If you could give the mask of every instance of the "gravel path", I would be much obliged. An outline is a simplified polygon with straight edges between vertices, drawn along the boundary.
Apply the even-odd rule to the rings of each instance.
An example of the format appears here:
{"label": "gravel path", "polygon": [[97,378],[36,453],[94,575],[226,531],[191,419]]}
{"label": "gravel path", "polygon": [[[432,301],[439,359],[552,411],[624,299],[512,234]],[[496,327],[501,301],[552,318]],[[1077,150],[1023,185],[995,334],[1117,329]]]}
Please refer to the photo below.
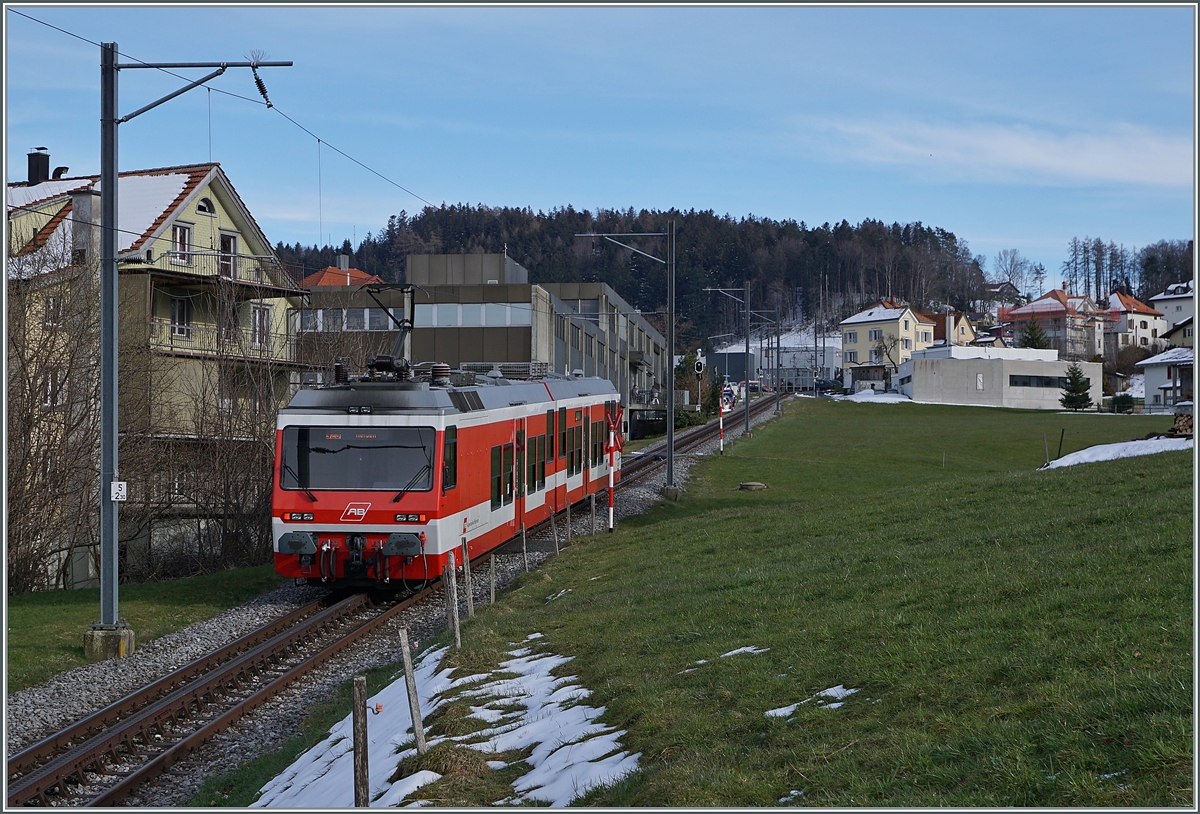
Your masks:
{"label": "gravel path", "polygon": [[[152,641],[127,658],[88,665],[59,675],[47,682],[9,695],[4,706],[9,754],[68,723],[100,709],[129,692],[236,638],[321,596],[325,589],[289,584],[210,619]],[[446,626],[445,600],[439,590],[431,600],[409,609],[387,626],[304,678],[142,788],[127,805],[160,807],[186,804],[206,778],[224,773],[251,759],[279,747],[298,732],[308,709],[316,702],[327,699],[344,682],[366,670],[400,662],[399,629],[408,627],[410,639],[424,642]],[[643,512],[657,500],[665,479],[665,469],[617,495],[615,513],[617,520]],[[509,586],[525,568],[519,542],[500,548],[496,554],[497,591]],[[684,486],[695,459],[716,453],[719,443],[715,440],[687,454],[677,456],[675,464],[676,485]],[[553,551],[553,540],[548,530],[527,540],[530,569],[536,569]],[[590,533],[590,512],[582,510],[572,516],[572,535],[579,537]],[[485,573],[475,573],[475,602],[486,603],[488,588]],[[726,421],[726,444],[741,436],[744,421]],[[607,519],[606,498],[597,497],[597,530],[604,529]],[[665,450],[665,440],[642,450],[644,455]],[[752,427],[772,418],[769,412],[752,421]],[[559,526],[560,541],[566,531]]]}

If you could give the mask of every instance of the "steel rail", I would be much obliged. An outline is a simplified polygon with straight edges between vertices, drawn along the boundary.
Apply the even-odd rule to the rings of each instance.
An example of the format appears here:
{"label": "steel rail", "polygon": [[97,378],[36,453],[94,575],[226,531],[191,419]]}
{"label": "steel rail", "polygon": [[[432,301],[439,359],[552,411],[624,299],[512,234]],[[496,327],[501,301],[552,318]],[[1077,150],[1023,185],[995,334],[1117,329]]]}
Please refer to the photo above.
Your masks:
{"label": "steel rail", "polygon": [[315,612],[326,602],[322,599],[311,603],[285,616],[274,620],[238,638],[217,650],[202,656],[176,669],[157,680],[131,692],[100,710],[70,724],[50,735],[26,747],[7,760],[7,776],[11,783],[16,775],[24,773],[83,738],[89,737],[219,665],[243,649],[250,648],[286,629]]}
{"label": "steel rail", "polygon": [[251,673],[261,673],[259,666],[278,659],[301,643],[346,617],[361,610],[368,601],[364,594],[356,594],[314,615],[262,642],[241,655],[124,718],[108,729],[72,746],[68,751],[9,783],[7,798],[9,806],[25,805],[31,802],[47,802],[46,793],[56,788],[65,795],[65,783],[73,777],[86,785],[86,772],[94,767],[104,774],[104,757],[110,757],[119,762],[118,751],[123,747],[133,754],[138,754],[135,738],[150,745],[154,732],[165,738],[164,724],[192,717],[192,708],[203,709],[208,703],[217,703],[217,697],[232,687],[236,690]]}
{"label": "steel rail", "polygon": [[432,593],[435,586],[431,585],[424,590],[403,600],[384,612],[354,629],[268,683],[216,718],[190,733],[118,782],[83,805],[90,806],[111,806],[127,798],[141,784],[166,770],[178,761],[252,710],[262,705],[297,679],[330,660],[351,645],[377,630],[401,612]]}

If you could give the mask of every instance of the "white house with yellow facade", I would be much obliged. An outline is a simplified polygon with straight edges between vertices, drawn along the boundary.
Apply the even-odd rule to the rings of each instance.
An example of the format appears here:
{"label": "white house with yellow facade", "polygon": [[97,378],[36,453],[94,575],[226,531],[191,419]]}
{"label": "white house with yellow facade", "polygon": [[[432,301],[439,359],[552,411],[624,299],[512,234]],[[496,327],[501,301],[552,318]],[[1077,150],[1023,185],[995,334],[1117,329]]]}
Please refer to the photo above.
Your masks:
{"label": "white house with yellow facade", "polygon": [[[270,483],[270,456],[242,453],[272,446],[275,408],[289,398],[289,375],[300,366],[287,330],[287,312],[299,306],[304,292],[278,262],[270,244],[218,163],[208,163],[119,173],[118,183],[119,393],[120,467],[130,497],[121,508],[121,545],[131,572],[163,570],[154,560],[155,545],[162,537],[189,537],[186,547],[201,559],[219,552],[235,563],[254,542],[243,538],[251,522],[231,519],[231,514],[262,511],[253,483]],[[62,313],[62,304],[93,288],[99,275],[100,176],[65,177],[67,167],[49,174],[49,155],[36,150],[29,156],[29,180],[7,185],[9,321],[26,327],[9,338],[9,355],[30,360],[23,374],[33,395],[21,404],[40,420],[53,415],[60,405],[89,400],[94,411],[95,371],[91,365],[59,365],[51,358],[35,362],[37,349],[50,336],[84,336],[89,355],[100,356],[89,326],[99,308]],[[51,581],[61,586],[86,584],[89,575],[76,566]],[[9,474],[35,482],[42,474],[32,470]]]}
{"label": "white house with yellow facade", "polygon": [[935,324],[928,318],[917,313],[906,304],[891,300],[881,300],[841,322],[843,386],[856,392],[867,389],[887,389],[900,366],[912,356],[912,352],[933,346]]}

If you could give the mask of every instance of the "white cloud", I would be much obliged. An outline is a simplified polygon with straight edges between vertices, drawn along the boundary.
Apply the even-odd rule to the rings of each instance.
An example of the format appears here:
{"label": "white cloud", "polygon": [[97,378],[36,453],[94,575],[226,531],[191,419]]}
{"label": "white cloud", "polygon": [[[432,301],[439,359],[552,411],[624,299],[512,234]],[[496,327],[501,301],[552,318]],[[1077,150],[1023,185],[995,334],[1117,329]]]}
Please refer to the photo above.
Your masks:
{"label": "white cloud", "polygon": [[894,120],[802,119],[798,123],[804,145],[839,159],[914,166],[965,179],[1032,183],[1114,183],[1188,188],[1192,184],[1194,149],[1191,139],[1158,134],[1141,127],[1126,124],[1062,134],[1023,125],[956,125]]}

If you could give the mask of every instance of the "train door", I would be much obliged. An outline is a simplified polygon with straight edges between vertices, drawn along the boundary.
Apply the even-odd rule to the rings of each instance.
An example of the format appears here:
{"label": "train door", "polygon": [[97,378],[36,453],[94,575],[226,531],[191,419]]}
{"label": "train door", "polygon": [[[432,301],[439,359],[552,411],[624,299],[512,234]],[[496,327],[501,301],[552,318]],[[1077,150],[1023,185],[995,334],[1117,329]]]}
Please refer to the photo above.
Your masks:
{"label": "train door", "polygon": [[526,437],[526,420],[522,418],[515,421],[515,473],[516,483],[515,492],[514,533],[525,521],[526,471],[527,446]]}

